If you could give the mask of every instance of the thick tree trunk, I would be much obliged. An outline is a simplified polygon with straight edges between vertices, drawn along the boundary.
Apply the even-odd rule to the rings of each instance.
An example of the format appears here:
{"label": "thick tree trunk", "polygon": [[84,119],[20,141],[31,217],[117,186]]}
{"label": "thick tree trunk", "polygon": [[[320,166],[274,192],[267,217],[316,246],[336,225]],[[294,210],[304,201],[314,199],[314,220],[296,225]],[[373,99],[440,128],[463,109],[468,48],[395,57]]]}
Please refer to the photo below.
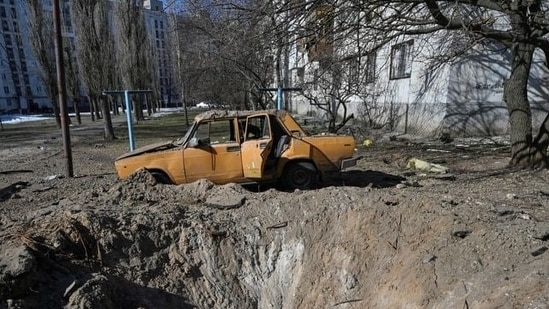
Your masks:
{"label": "thick tree trunk", "polygon": [[134,119],[136,123],[139,121],[144,120],[143,110],[141,98],[140,96],[134,95],[133,97],[132,95],[132,100],[134,111]]}
{"label": "thick tree trunk", "polygon": [[504,100],[507,106],[509,113],[511,132],[510,131],[511,149],[511,160],[510,164],[513,166],[526,167],[538,166],[542,160],[546,157],[546,153],[542,153],[533,145],[532,128],[532,118],[530,106],[528,99],[527,90],[528,78],[532,61],[534,49],[532,45],[517,43],[512,50],[513,56],[511,74],[504,87]]}

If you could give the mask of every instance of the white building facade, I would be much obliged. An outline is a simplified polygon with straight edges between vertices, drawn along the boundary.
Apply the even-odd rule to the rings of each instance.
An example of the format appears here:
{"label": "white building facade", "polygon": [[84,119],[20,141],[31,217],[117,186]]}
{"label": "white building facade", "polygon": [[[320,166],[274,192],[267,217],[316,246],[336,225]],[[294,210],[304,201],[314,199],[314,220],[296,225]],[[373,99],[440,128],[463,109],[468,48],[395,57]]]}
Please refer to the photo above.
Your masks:
{"label": "white building facade", "polygon": [[[503,83],[510,73],[510,55],[508,50],[495,43],[484,43],[456,58],[434,64],[432,58],[450,45],[451,36],[444,33],[429,35],[398,38],[372,52],[362,54],[361,50],[370,50],[369,42],[355,38],[351,32],[346,38],[331,38],[326,41],[337,42],[327,46],[320,46],[316,39],[316,46],[296,39],[289,57],[291,77],[290,82],[293,87],[303,87],[303,93],[289,93],[286,107],[293,112],[300,114],[312,114],[323,119],[325,106],[329,104],[341,115],[353,113],[356,120],[374,127],[386,127],[392,131],[426,135],[434,135],[447,132],[457,136],[506,134],[509,129],[508,112],[503,101]],[[536,53],[528,88],[535,123],[540,122],[549,109],[549,93],[546,89],[549,84],[549,73],[543,63],[543,56]],[[323,65],[318,49],[338,64],[328,63]],[[345,109],[337,101],[344,101]]]}

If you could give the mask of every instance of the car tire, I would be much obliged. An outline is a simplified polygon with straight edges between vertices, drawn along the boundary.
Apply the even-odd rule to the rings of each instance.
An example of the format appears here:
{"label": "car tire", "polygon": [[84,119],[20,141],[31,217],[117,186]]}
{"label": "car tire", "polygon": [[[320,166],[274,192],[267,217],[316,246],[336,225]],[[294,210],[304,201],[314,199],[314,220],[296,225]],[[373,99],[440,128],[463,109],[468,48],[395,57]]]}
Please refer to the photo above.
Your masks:
{"label": "car tire", "polygon": [[298,189],[301,190],[313,189],[317,185],[318,179],[318,175],[317,171],[315,167],[312,163],[306,162],[298,162],[296,163],[290,163],[285,169],[284,176],[283,178],[285,187],[292,190]]}
{"label": "car tire", "polygon": [[166,174],[162,172],[154,171],[155,172],[151,172],[151,174],[159,184],[172,184],[171,180],[170,179]]}

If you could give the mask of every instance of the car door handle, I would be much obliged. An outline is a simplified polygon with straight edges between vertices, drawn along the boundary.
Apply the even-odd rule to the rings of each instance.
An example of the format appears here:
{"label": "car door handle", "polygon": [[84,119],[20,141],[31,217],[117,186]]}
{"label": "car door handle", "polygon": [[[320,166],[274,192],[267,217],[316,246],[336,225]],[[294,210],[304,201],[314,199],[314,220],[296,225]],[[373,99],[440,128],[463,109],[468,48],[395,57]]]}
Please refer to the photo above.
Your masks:
{"label": "car door handle", "polygon": [[227,152],[239,152],[241,148],[240,146],[228,146],[227,148]]}
{"label": "car door handle", "polygon": [[266,148],[268,143],[259,143],[259,148],[261,149],[265,149]]}

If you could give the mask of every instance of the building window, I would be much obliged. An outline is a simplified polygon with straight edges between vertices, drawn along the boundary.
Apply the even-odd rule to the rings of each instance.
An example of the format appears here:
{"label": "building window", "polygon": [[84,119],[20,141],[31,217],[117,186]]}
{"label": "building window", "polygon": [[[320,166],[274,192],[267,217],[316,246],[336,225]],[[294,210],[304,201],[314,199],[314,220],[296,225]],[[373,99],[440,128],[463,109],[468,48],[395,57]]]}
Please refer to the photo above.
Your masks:
{"label": "building window", "polygon": [[305,81],[305,71],[304,67],[299,67],[296,72],[297,78],[297,84],[299,85],[303,85]]}
{"label": "building window", "polygon": [[9,94],[10,92],[10,91],[8,86],[4,86],[4,92],[5,94]]}
{"label": "building window", "polygon": [[374,51],[367,55],[366,63],[365,78],[365,82],[367,83],[371,83],[375,82],[376,64],[377,53]]}
{"label": "building window", "polygon": [[390,79],[410,78],[411,74],[411,52],[413,44],[413,40],[412,40],[399,44],[393,46],[391,50],[391,56]]}
{"label": "building window", "polygon": [[359,61],[355,58],[354,58],[348,61],[348,83],[350,87],[354,87],[358,85],[359,75]]}

